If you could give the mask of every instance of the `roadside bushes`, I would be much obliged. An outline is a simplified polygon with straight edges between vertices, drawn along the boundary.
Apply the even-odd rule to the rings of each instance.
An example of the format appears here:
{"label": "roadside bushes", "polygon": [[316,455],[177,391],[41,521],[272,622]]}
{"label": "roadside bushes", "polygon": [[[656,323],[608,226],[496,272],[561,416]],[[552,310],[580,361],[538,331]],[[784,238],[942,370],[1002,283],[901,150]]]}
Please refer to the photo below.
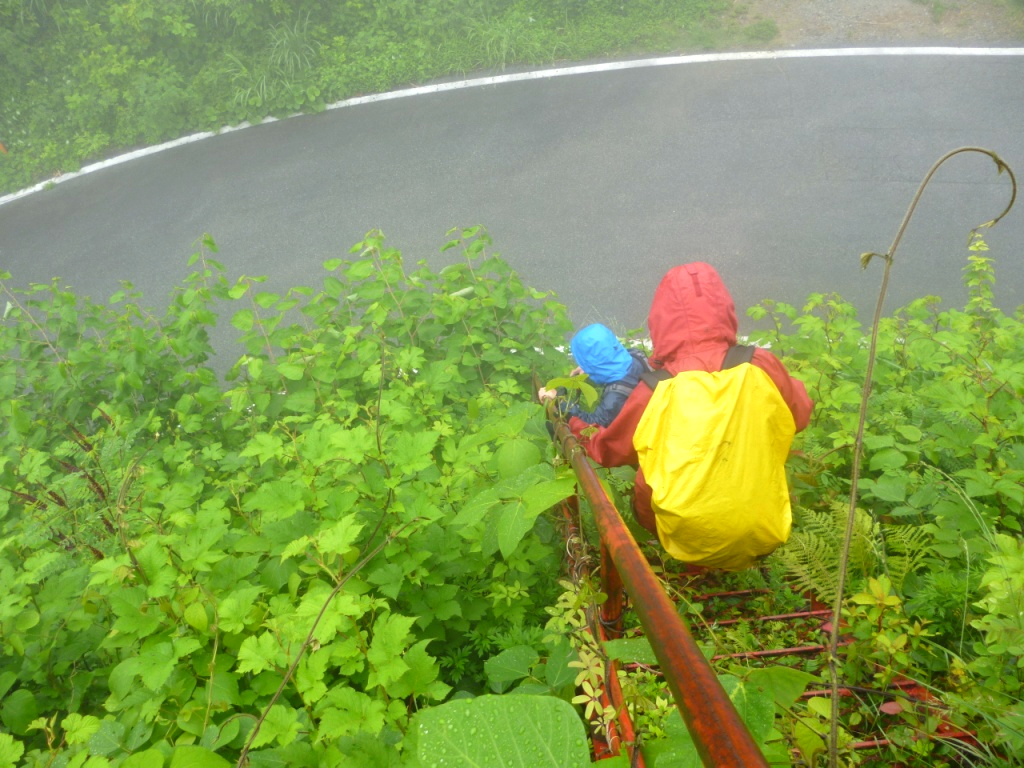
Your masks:
{"label": "roadside bushes", "polygon": [[[545,294],[525,287],[501,260],[486,254],[486,234],[468,229],[449,245],[465,257],[435,274],[421,264],[407,268],[377,233],[356,247],[354,259],[329,261],[320,291],[296,286],[283,295],[261,290],[261,278],[225,279],[208,238],[192,258],[195,271],[175,293],[163,318],[152,316],[129,286],[101,306],[53,283],[19,291],[0,284],[7,308],[0,326],[0,410],[5,429],[0,442],[0,627],[0,759],[17,752],[28,766],[50,765],[56,759],[107,765],[220,765],[214,753],[236,760],[247,749],[254,764],[341,765],[364,745],[393,751],[418,709],[448,697],[457,686],[464,694],[486,692],[485,660],[539,636],[559,590],[562,543],[544,512],[574,490],[574,480],[555,470],[540,407],[531,403],[533,369],[560,370],[564,357],[554,349],[568,329],[564,309]],[[206,362],[212,353],[206,333],[225,303],[244,350],[223,388]]]}
{"label": "roadside bushes", "polygon": [[697,0],[668,4],[647,0],[627,4],[576,0],[543,3],[530,0],[387,0],[316,3],[305,0],[93,0],[86,2],[0,0],[0,136],[9,153],[0,155],[0,193],[14,191],[122,149],[161,142],[189,132],[318,109],[345,98],[481,69],[498,70],[514,64],[542,65],[556,60],[620,54],[632,48],[663,50],[681,45],[683,31],[713,21],[715,13],[725,7],[723,0]]}

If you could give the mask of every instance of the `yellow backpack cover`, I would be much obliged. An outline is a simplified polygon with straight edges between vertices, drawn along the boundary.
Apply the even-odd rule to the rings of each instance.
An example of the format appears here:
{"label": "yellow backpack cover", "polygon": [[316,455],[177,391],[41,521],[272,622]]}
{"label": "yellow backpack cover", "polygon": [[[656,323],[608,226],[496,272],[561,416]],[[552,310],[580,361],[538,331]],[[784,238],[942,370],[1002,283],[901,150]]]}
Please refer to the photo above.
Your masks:
{"label": "yellow backpack cover", "polygon": [[688,563],[728,570],[751,568],[757,558],[771,553],[788,539],[791,526],[791,508],[784,467],[796,428],[792,414],[767,372],[747,362],[718,372],[686,371],[658,384],[633,436],[642,471],[653,492],[652,504],[662,547],[673,557]]}

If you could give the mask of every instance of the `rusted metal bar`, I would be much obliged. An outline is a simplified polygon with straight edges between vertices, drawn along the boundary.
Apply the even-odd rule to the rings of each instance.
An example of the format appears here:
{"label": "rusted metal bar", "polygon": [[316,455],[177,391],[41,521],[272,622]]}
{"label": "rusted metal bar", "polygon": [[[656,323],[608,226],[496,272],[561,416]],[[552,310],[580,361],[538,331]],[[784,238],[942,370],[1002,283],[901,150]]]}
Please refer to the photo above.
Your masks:
{"label": "rusted metal bar", "polygon": [[716,628],[734,625],[744,622],[750,623],[755,622],[782,621],[787,621],[808,618],[818,618],[832,615],[832,609],[825,609],[821,610],[807,611],[754,617],[738,619],[715,620],[709,624]]}
{"label": "rusted metal bar", "polygon": [[[780,657],[792,655],[804,655],[818,653],[822,653],[827,650],[827,646],[823,645],[811,645],[807,646],[732,653],[716,655],[711,659],[714,661],[724,659],[746,659],[769,658]],[[849,645],[852,641],[848,640],[840,643],[840,648]]]}
{"label": "rusted metal bar", "polygon": [[[618,678],[618,664],[613,660],[608,663],[604,692],[602,696],[617,712],[618,716],[609,729],[610,735],[613,728],[619,742],[618,747],[625,746],[630,759],[630,765],[634,768],[646,768],[645,761],[637,743],[636,734],[626,706]],[[597,636],[602,640],[607,638],[602,628]]]}
{"label": "rusted metal bar", "polygon": [[[618,755],[625,749],[631,768],[645,768],[645,764],[618,680],[618,661],[608,660],[606,664],[605,683],[600,693],[602,713],[591,717],[592,725],[599,720],[606,727],[603,738],[596,729],[592,728],[591,741],[594,758],[597,762],[607,757]],[[574,583],[591,575],[587,558],[581,555],[582,547],[579,519],[578,500],[575,496],[561,503],[561,507],[566,528],[568,568]],[[604,608],[588,613],[588,631],[596,642],[603,642],[612,636],[621,636],[621,619],[624,608],[621,581],[617,581],[618,587],[614,590],[618,596],[617,606],[607,613]],[[609,706],[617,713],[610,722],[604,723],[604,712]],[[614,570],[614,564],[608,559],[605,565]],[[605,589],[611,590],[604,576]]]}
{"label": "rusted metal bar", "polygon": [[705,766],[724,768],[767,768],[768,764],[722,686],[652,571],[618,512],[605,493],[583,450],[564,423],[555,421],[555,438],[576,473],[582,491],[591,504],[602,543],[613,562],[652,647],[666,681]]}
{"label": "rusted metal bar", "polygon": [[600,611],[600,620],[603,628],[611,640],[620,637],[622,633],[622,619],[625,603],[623,592],[623,583],[608,549],[602,539],[601,548],[601,574],[603,589],[607,598]]}

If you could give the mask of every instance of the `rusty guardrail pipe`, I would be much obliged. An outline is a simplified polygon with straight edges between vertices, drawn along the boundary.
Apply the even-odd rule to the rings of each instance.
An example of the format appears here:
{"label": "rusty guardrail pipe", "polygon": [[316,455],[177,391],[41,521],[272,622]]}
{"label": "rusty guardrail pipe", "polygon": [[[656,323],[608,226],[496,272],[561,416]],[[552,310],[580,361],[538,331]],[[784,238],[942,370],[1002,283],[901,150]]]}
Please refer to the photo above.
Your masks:
{"label": "rusty guardrail pipe", "polygon": [[767,762],[673,604],[667,596],[616,509],[605,493],[584,451],[563,421],[553,421],[557,443],[575,471],[583,493],[591,503],[603,546],[607,551],[630,597],[684,721],[705,766],[721,768],[767,768]]}

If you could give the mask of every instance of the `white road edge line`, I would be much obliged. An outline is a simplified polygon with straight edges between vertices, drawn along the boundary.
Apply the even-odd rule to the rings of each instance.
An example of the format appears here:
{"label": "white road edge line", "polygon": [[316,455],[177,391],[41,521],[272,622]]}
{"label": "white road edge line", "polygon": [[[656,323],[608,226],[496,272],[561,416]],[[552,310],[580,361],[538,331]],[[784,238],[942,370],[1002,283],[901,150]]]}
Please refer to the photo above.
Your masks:
{"label": "white road edge line", "polygon": [[[789,59],[883,56],[966,56],[973,57],[1024,56],[1024,48],[936,47],[872,47],[864,48],[809,49],[699,54],[661,57],[554,68],[433,84],[343,100],[326,106],[327,111],[377,102],[484,86],[578,75],[664,66],[726,62]],[[61,175],[27,188],[0,197],[0,206],[78,177],[183,145],[250,127],[250,123],[244,122],[235,126],[226,126],[217,131],[201,132],[90,164],[77,171]],[[275,123],[279,118],[269,117],[256,124]]]}

